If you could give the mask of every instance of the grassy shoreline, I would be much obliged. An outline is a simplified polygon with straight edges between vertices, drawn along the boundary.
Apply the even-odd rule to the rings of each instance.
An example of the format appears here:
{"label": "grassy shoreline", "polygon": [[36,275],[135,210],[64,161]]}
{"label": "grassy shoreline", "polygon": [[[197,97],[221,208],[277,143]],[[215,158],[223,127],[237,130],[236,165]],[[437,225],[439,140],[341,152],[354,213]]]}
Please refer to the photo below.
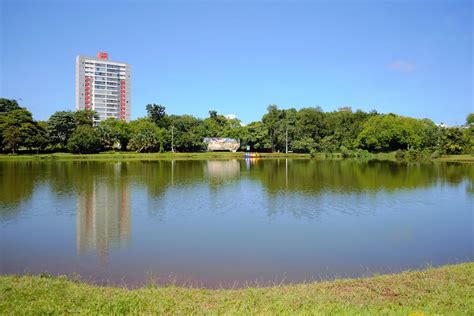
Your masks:
{"label": "grassy shoreline", "polygon": [[[243,159],[243,152],[209,152],[187,153],[147,153],[125,152],[102,152],[104,153],[92,154],[52,153],[50,154],[21,154],[17,155],[7,154],[0,154],[0,161],[41,161],[45,160],[62,161],[131,161],[167,160],[196,160],[219,159]],[[288,153],[261,153],[262,158],[268,158],[315,159],[319,160],[330,159],[342,159],[341,154],[333,154],[328,157],[323,153],[319,153],[312,157],[308,154]],[[427,161],[453,162],[474,163],[474,154],[464,154],[460,155],[448,155]],[[369,154],[369,158],[349,158],[347,159],[364,160],[371,159],[396,161],[395,152],[385,153]]]}
{"label": "grassy shoreline", "polygon": [[[243,152],[238,152],[234,153],[230,152],[209,152],[187,153],[173,153],[169,152],[165,153],[147,153],[125,152],[103,152],[105,153],[91,154],[79,154],[63,153],[41,154],[36,155],[32,154],[16,155],[0,154],[0,161],[5,160],[89,160],[167,160],[189,160],[212,159],[239,159],[243,158]],[[261,157],[268,158],[310,158],[309,154],[301,154],[291,153],[287,154],[281,153],[263,153]]]}
{"label": "grassy shoreline", "polygon": [[472,314],[474,310],[474,262],[470,262],[419,271],[409,271],[395,274],[356,279],[349,279],[293,285],[284,285],[265,288],[249,288],[229,290],[215,290],[192,288],[184,288],[172,286],[159,288],[151,286],[132,290],[122,288],[97,286],[71,281],[64,277],[18,276],[0,276],[0,314],[61,314],[65,313],[96,314],[157,314],[283,314],[405,314]]}
{"label": "grassy shoreline", "polygon": [[436,159],[436,161],[453,162],[459,162],[474,163],[474,154],[463,154],[459,155],[451,155],[443,156],[439,158]]}

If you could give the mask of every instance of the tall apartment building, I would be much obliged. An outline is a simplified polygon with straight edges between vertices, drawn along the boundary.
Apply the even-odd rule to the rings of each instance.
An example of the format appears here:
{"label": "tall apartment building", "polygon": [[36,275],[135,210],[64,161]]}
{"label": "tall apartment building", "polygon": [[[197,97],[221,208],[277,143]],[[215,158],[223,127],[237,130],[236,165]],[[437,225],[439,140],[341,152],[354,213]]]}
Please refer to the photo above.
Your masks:
{"label": "tall apartment building", "polygon": [[113,117],[121,120],[130,121],[131,109],[131,68],[129,64],[118,62],[108,60],[108,54],[104,52],[99,52],[96,58],[84,56],[77,56],[76,61],[76,110],[83,110],[88,109],[96,111],[98,115],[98,121]]}

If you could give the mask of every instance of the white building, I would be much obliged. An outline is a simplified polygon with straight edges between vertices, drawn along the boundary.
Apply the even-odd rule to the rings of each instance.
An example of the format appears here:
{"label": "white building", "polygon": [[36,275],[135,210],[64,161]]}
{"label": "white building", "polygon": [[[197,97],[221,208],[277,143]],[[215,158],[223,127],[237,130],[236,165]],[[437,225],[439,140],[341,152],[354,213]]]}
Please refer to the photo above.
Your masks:
{"label": "white building", "polygon": [[104,52],[99,52],[96,58],[78,55],[76,59],[76,110],[82,110],[89,109],[97,112],[100,121],[112,117],[122,120],[130,121],[131,109],[131,68],[129,64],[118,62],[108,60],[108,54]]}

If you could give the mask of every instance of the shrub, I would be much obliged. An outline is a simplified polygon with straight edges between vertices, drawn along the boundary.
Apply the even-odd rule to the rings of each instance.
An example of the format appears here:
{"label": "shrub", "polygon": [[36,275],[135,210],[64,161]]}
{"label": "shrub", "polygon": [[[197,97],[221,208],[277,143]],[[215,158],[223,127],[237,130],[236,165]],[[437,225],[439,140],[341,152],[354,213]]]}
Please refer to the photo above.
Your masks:
{"label": "shrub", "polygon": [[430,156],[430,159],[436,159],[441,157],[441,154],[439,150],[435,150]]}
{"label": "shrub", "polygon": [[406,158],[406,154],[405,152],[401,150],[397,150],[395,153],[395,158],[398,160],[404,160]]}

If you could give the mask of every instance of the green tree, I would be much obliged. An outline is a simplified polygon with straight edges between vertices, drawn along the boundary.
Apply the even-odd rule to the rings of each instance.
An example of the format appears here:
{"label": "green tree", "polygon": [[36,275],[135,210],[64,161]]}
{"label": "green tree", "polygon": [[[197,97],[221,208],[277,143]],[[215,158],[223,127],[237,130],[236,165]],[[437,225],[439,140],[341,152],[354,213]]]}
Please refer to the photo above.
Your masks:
{"label": "green tree", "polygon": [[12,100],[3,98],[0,98],[0,113],[4,113],[9,112],[15,110],[21,109],[16,100]]}
{"label": "green tree", "polygon": [[48,131],[52,144],[57,144],[63,147],[66,147],[69,139],[76,128],[77,124],[76,117],[74,112],[68,111],[57,111],[49,118],[48,123]]}
{"label": "green tree", "polygon": [[166,107],[162,105],[152,104],[147,104],[146,106],[146,110],[151,121],[155,123],[158,127],[162,127],[162,128],[166,127],[167,124],[166,119]]}
{"label": "green tree", "polygon": [[209,113],[209,117],[203,120],[198,120],[195,132],[204,137],[225,137],[238,138],[238,136],[240,125],[240,121],[237,119],[228,119],[222,115],[218,115],[217,111],[211,110]]}
{"label": "green tree", "polygon": [[267,107],[267,113],[263,115],[262,119],[262,123],[266,126],[270,140],[272,152],[276,150],[277,145],[278,129],[279,123],[283,115],[281,111],[279,110],[277,105],[272,104]]}
{"label": "green tree", "polygon": [[43,150],[50,144],[50,140],[49,135],[47,131],[47,122],[43,121],[37,121],[36,124],[37,130],[36,128],[36,133],[31,134],[28,139],[27,141],[28,145],[27,146],[32,148],[36,148],[37,152],[41,150]]}
{"label": "green tree", "polygon": [[15,152],[16,152],[21,145],[29,148],[36,147],[40,141],[42,130],[34,120],[31,113],[27,110],[21,107],[20,109],[12,110],[8,112],[4,113],[0,116],[0,129],[2,132],[2,144],[7,148]]}
{"label": "green tree", "polygon": [[317,148],[317,145],[314,139],[306,136],[293,141],[291,145],[291,149],[293,152],[302,153],[309,153]]}
{"label": "green tree", "polygon": [[320,140],[320,139],[326,136],[326,116],[320,107],[315,108],[302,108],[297,114],[298,137],[299,139],[310,138],[314,140],[317,144]]}
{"label": "green tree", "polygon": [[337,149],[341,148],[350,149],[354,149],[355,145],[354,141],[362,130],[363,128],[363,124],[367,121],[371,114],[359,110],[353,113],[350,108],[346,107],[333,112],[325,113],[324,122],[324,128],[322,133],[322,137],[332,136],[332,141],[335,145]]}
{"label": "green tree", "polygon": [[148,119],[140,119],[130,122],[130,128],[131,132],[130,139],[128,145],[128,149],[133,150],[139,152],[147,152],[158,151],[163,144],[164,138],[164,134],[163,130],[157,127],[153,122]]}
{"label": "green tree", "polygon": [[468,148],[469,143],[469,139],[465,137],[465,135],[460,128],[446,128],[445,131],[445,135],[442,146],[442,150],[448,154],[460,154]]}
{"label": "green tree", "polygon": [[364,123],[363,128],[356,140],[356,144],[361,148],[371,151],[388,151],[412,149],[420,149],[433,143],[436,137],[429,136],[434,124],[430,121],[399,116],[392,114],[387,115],[373,116]]}
{"label": "green tree", "polygon": [[95,153],[99,152],[102,148],[101,143],[100,136],[97,130],[89,125],[85,124],[77,127],[71,135],[68,141],[67,146],[69,150],[74,153]]}
{"label": "green tree", "polygon": [[106,149],[113,149],[115,148],[126,149],[130,138],[130,129],[128,124],[124,121],[113,118],[109,118],[97,124],[97,130],[100,136],[101,141],[103,145]]}
{"label": "green tree", "polygon": [[258,122],[253,122],[249,124],[242,128],[241,137],[240,136],[241,142],[241,146],[244,148],[249,145],[251,151],[269,151],[273,148],[268,133],[268,129],[262,122],[256,121]]}
{"label": "green tree", "polygon": [[468,144],[466,150],[468,152],[472,153],[474,150],[474,113],[471,113],[467,116],[466,121],[467,128],[465,131],[465,136],[468,140]]}
{"label": "green tree", "polygon": [[22,124],[20,128],[21,140],[21,145],[30,149],[36,148],[37,150],[42,149],[47,146],[48,139],[46,130],[36,122],[32,121],[34,122],[29,122]]}
{"label": "green tree", "polygon": [[474,124],[474,113],[471,113],[467,115],[466,120],[466,125],[469,126],[473,126]]}
{"label": "green tree", "polygon": [[77,126],[86,125],[93,126],[95,120],[98,120],[98,117],[97,112],[90,110],[79,110],[74,112],[74,117],[76,125]]}
{"label": "green tree", "polygon": [[3,131],[3,143],[6,147],[7,148],[11,149],[13,153],[15,153],[21,141],[21,134],[20,130],[13,126],[7,126]]}
{"label": "green tree", "polygon": [[210,110],[209,112],[209,116],[211,119],[215,119],[216,118],[218,114],[217,111],[213,110]]}
{"label": "green tree", "polygon": [[222,137],[232,138],[235,139],[241,139],[241,135],[243,130],[242,124],[241,126],[241,121],[237,119],[226,119],[225,124],[222,128],[220,135]]}
{"label": "green tree", "polygon": [[[187,152],[194,151],[201,151],[205,149],[205,145],[202,138],[210,136],[203,133],[207,132],[202,127],[203,121],[194,117],[190,115],[183,115],[179,116],[173,115],[170,118],[171,123],[174,127],[174,144],[177,151]],[[166,138],[169,139],[169,136]]]}

